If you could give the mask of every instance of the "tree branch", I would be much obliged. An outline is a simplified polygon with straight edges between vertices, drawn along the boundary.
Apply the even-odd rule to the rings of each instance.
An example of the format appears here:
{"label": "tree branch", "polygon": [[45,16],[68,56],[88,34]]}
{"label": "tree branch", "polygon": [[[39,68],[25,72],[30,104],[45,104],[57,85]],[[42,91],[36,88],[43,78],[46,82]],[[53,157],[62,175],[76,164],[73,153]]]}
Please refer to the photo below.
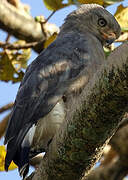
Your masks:
{"label": "tree branch", "polygon": [[12,50],[16,50],[23,49],[32,48],[36,46],[36,44],[37,46],[39,42],[34,42],[23,44],[12,44],[8,43],[0,42],[0,48],[3,48]]}
{"label": "tree branch", "polygon": [[0,123],[0,138],[4,135],[8,122],[9,119],[11,114],[10,112]]}
{"label": "tree branch", "polygon": [[[111,144],[111,148],[107,155],[106,154],[105,158],[99,167],[95,168],[89,175],[86,179],[87,180],[101,180],[105,179],[114,180],[122,180],[128,173],[128,150],[128,143],[127,139],[128,135],[128,129],[127,118],[126,118],[121,122],[123,122],[122,126],[120,126],[118,130],[114,135],[111,140],[109,144]],[[84,180],[85,178],[81,179]]]}
{"label": "tree branch", "polygon": [[128,123],[127,125],[122,127],[122,128],[117,131],[111,140],[110,143],[113,148],[118,154],[120,157],[125,157],[122,159],[125,159],[128,168],[128,158],[127,160],[128,152],[128,143],[127,139],[128,135]]}
{"label": "tree branch", "polygon": [[[53,24],[48,23],[44,24],[44,30],[43,32],[42,31],[40,23],[35,21],[29,14],[25,13],[25,11],[21,11],[9,3],[5,0],[0,0],[0,28],[9,33],[10,34],[14,35],[16,38],[25,40],[27,42],[42,42],[44,41],[51,36],[54,32],[58,32],[58,27],[57,27]],[[35,52],[39,52],[43,49],[43,45],[38,44],[38,47],[34,47]],[[46,33],[42,33],[44,32]]]}
{"label": "tree branch", "polygon": [[45,40],[45,38],[42,33],[40,24],[36,22],[35,21],[33,18],[26,13],[27,14],[20,13],[20,11],[16,8],[10,4],[6,1],[4,0],[0,0],[0,28],[8,32],[9,33],[13,34],[16,38],[23,39],[27,41],[36,41]]}
{"label": "tree branch", "polygon": [[0,108],[0,113],[4,113],[3,112],[8,110],[12,108],[14,103],[10,103]]}
{"label": "tree branch", "polygon": [[101,166],[93,170],[87,178],[83,178],[82,180],[109,180],[107,179],[112,180],[121,180],[126,176],[128,172],[128,168],[125,167],[122,161],[123,160],[117,159],[115,161],[110,163],[106,166],[105,167]]}
{"label": "tree branch", "polygon": [[72,101],[69,101],[73,104],[68,104],[68,110],[66,120],[59,131],[54,138],[50,145],[47,153],[40,165],[39,169],[35,174],[32,180],[52,180],[50,179],[63,180],[68,179],[76,180],[80,179],[85,170],[85,178],[91,168],[99,158],[102,152],[104,146],[112,136],[116,129],[126,110],[128,103],[128,52],[128,42],[118,48],[108,57],[108,61],[104,63],[101,69],[90,81],[90,83],[86,86],[81,94],[77,100],[73,97]]}

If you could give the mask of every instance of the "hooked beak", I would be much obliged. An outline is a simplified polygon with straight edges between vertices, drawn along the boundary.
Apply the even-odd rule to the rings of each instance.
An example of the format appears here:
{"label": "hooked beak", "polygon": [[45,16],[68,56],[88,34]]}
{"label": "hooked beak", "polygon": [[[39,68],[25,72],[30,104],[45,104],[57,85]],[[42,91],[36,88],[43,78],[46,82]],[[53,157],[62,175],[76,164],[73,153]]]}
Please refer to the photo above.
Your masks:
{"label": "hooked beak", "polygon": [[105,42],[105,46],[108,46],[114,42],[116,38],[116,34],[113,32],[109,32],[111,33],[107,32],[109,33],[100,32],[102,33],[102,36]]}

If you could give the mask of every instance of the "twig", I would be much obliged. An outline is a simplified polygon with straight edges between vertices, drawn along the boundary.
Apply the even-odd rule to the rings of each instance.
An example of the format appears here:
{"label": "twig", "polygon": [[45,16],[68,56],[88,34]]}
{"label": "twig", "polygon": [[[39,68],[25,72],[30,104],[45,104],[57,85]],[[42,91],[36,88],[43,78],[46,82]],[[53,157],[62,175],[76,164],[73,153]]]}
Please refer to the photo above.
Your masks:
{"label": "twig", "polygon": [[13,107],[13,103],[10,103],[0,108],[0,113],[4,113],[3,112],[8,110],[12,108]]}
{"label": "twig", "polygon": [[0,48],[11,49],[11,50],[15,49],[16,50],[23,49],[32,48],[36,46],[39,42],[34,42],[28,43],[21,45],[23,44],[12,44],[8,43],[0,42]]}
{"label": "twig", "polygon": [[3,136],[7,126],[9,118],[10,118],[11,113],[9,113],[0,123],[0,138]]}
{"label": "twig", "polygon": [[7,44],[9,41],[11,36],[12,35],[8,34],[5,40]]}
{"label": "twig", "polygon": [[56,11],[53,11],[48,17],[43,24],[48,22],[49,19],[54,15]]}
{"label": "twig", "polygon": [[46,30],[44,28],[44,23],[45,25],[48,21],[53,15],[56,11],[53,11],[48,17],[46,20],[40,21],[41,28],[43,33],[45,36],[46,37],[47,37]]}

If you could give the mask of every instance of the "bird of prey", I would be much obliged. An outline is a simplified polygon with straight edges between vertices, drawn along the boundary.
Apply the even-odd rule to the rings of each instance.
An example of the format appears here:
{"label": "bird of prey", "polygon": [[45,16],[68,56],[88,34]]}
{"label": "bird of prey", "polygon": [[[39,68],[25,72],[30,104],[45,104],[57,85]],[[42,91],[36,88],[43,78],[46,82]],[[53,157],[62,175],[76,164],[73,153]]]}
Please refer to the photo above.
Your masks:
{"label": "bird of prey", "polygon": [[94,4],[85,4],[87,5],[82,5],[76,10],[67,16],[58,36],[54,42],[47,47],[28,67],[25,74],[18,91],[11,116],[8,125],[5,136],[5,144],[7,144],[7,152],[5,160],[5,170],[7,171],[12,159],[17,165],[21,176],[25,177],[28,172],[29,166],[29,159],[41,151],[47,151],[48,146],[60,126],[64,120],[65,116],[65,99],[72,94],[77,96],[79,91],[86,85],[89,79],[89,69],[97,69],[105,59],[103,45],[110,44],[120,35],[120,26],[113,16],[101,6]]}

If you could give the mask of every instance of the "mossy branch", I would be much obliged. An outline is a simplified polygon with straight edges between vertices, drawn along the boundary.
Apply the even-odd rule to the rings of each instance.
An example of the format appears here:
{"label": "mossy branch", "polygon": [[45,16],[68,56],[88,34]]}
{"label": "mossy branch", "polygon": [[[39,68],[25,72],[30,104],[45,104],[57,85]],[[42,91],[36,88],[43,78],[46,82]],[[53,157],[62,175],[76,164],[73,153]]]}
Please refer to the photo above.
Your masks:
{"label": "mossy branch", "polygon": [[125,112],[128,106],[128,41],[126,43],[117,48],[114,52],[112,52],[108,59],[102,66],[98,73],[94,75],[92,79],[88,85],[84,89],[79,99],[75,100],[74,104],[70,108],[65,122],[60,130],[56,135],[53,140],[46,155],[41,164],[40,167],[33,178],[33,180],[49,180],[53,179],[58,180],[76,180],[81,178],[84,172],[86,176],[91,168],[99,158],[103,148],[106,143],[111,137],[115,131]]}

